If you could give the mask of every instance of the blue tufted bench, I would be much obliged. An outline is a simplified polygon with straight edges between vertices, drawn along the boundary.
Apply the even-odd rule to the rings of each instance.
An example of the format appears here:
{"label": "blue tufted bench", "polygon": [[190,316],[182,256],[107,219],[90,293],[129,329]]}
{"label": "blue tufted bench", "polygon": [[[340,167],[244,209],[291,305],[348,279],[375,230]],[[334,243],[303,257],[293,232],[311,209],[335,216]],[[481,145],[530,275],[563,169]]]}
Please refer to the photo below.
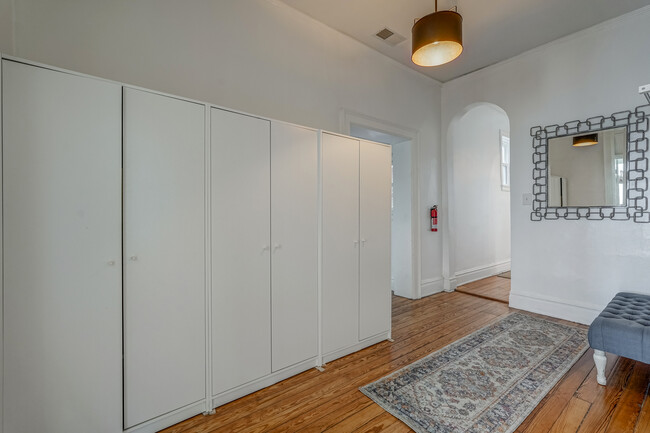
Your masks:
{"label": "blue tufted bench", "polygon": [[622,292],[617,294],[590,326],[588,333],[589,344],[594,350],[594,360],[597,371],[597,380],[599,384],[606,385],[605,371],[606,363],[605,351],[611,353],[645,363],[650,363],[650,296],[633,293]]}

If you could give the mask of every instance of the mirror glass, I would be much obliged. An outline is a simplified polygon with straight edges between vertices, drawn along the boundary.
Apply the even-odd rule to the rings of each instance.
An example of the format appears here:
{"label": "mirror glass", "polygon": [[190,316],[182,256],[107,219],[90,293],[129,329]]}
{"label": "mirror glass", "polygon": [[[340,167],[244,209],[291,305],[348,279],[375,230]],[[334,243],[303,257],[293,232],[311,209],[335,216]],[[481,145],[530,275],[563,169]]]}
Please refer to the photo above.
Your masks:
{"label": "mirror glass", "polygon": [[609,206],[626,206],[626,159],[627,127],[620,127],[600,131],[548,139],[548,207]]}

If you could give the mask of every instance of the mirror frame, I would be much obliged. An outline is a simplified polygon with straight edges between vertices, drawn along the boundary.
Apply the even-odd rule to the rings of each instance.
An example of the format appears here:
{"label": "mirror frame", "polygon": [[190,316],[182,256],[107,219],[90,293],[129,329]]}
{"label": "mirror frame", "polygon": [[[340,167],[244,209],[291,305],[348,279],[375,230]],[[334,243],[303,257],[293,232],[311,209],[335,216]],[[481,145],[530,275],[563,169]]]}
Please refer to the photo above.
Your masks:
{"label": "mirror frame", "polygon": [[[536,126],[531,128],[530,133],[533,138],[533,151],[532,160],[533,194],[532,211],[530,215],[531,221],[552,220],[564,219],[569,220],[602,220],[607,219],[619,221],[633,220],[638,223],[650,223],[650,212],[648,212],[648,179],[646,175],[649,167],[647,154],[649,150],[648,134],[650,127],[650,105],[635,107],[634,111],[621,111],[608,116],[600,116],[589,118],[583,121],[571,121],[561,125]],[[627,127],[626,159],[626,198],[627,206],[582,206],[548,207],[548,139],[602,131],[620,127]]]}

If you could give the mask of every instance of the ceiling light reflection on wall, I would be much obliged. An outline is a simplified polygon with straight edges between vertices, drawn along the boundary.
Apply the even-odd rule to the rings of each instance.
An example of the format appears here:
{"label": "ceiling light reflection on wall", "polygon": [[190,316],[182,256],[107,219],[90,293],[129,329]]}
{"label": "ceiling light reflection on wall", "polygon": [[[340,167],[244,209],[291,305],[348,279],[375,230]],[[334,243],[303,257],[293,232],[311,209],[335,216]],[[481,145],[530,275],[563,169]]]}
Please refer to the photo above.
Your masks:
{"label": "ceiling light reflection on wall", "polygon": [[590,146],[598,144],[598,133],[589,134],[578,136],[573,136],[573,147],[581,147]]}
{"label": "ceiling light reflection on wall", "polygon": [[416,21],[412,29],[412,62],[420,66],[437,66],[450,62],[459,56],[463,52],[462,39],[462,19],[461,15],[454,11],[437,11],[437,0],[436,1],[435,12],[424,17]]}

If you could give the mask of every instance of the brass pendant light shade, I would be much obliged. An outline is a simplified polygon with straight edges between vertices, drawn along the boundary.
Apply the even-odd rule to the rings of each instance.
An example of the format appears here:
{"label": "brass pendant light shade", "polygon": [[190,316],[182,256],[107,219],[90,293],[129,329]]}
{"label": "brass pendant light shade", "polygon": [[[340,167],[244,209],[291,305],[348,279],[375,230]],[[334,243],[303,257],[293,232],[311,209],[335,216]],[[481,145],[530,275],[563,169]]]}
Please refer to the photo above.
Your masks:
{"label": "brass pendant light shade", "polygon": [[590,134],[579,136],[577,136],[573,137],[573,146],[575,147],[579,147],[590,146],[598,144],[598,135],[599,134],[595,133],[594,134]]}
{"label": "brass pendant light shade", "polygon": [[437,11],[418,20],[414,25],[412,29],[412,61],[416,64],[422,66],[437,66],[450,62],[459,56],[463,50],[462,41],[462,19],[461,15],[453,11]]}

